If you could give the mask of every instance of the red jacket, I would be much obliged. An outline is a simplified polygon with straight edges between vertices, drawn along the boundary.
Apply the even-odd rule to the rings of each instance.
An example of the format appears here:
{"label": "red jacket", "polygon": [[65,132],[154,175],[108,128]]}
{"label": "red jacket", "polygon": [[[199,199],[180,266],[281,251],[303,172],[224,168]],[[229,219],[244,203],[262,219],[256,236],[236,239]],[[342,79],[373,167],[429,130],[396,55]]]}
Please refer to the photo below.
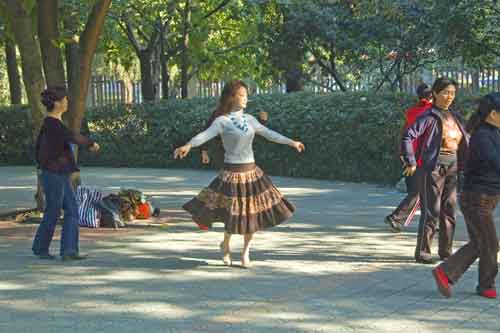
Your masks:
{"label": "red jacket", "polygon": [[432,103],[430,102],[426,99],[421,99],[417,104],[407,110],[405,114],[406,114],[406,120],[403,131],[404,130],[405,130],[409,127],[413,125],[413,124],[420,115],[427,110],[432,106]]}
{"label": "red jacket", "polygon": [[[417,118],[432,107],[432,103],[426,99],[421,99],[419,102],[405,112],[406,120],[401,132],[402,135],[409,127],[413,125]],[[419,139],[413,141],[413,148],[416,152],[419,145]],[[416,165],[421,166],[421,162],[419,158]]]}

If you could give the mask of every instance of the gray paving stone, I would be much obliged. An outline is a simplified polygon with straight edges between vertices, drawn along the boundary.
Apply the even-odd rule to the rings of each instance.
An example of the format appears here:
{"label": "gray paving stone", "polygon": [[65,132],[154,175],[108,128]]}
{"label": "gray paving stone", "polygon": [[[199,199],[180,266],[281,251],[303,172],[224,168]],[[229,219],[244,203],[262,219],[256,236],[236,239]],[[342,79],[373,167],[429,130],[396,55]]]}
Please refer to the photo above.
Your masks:
{"label": "gray paving stone", "polygon": [[[154,196],[166,214],[174,217],[167,227],[141,227],[102,234],[101,230],[83,230],[81,248],[91,256],[88,260],[76,263],[41,262],[30,254],[31,236],[36,226],[19,226],[20,238],[0,233],[0,332],[187,332],[319,332],[497,332],[500,325],[500,303],[473,295],[477,277],[477,265],[473,266],[454,289],[454,297],[445,300],[437,293],[431,273],[432,266],[418,265],[413,262],[416,223],[402,233],[393,235],[384,228],[383,219],[403,196],[389,188],[374,185],[272,177],[276,184],[298,208],[295,216],[286,224],[256,235],[252,257],[255,267],[250,270],[222,266],[217,246],[222,237],[220,225],[213,231],[200,233],[178,207],[210,181],[215,172],[192,170],[83,168],[83,182],[113,193],[123,186],[138,188]],[[0,167],[0,212],[15,208],[30,208],[34,188],[34,171],[28,167]],[[235,263],[239,264],[239,254],[242,244],[241,237],[234,237],[232,245]],[[463,221],[459,216],[456,248],[466,239]],[[58,241],[53,242],[51,252],[58,253]]]}

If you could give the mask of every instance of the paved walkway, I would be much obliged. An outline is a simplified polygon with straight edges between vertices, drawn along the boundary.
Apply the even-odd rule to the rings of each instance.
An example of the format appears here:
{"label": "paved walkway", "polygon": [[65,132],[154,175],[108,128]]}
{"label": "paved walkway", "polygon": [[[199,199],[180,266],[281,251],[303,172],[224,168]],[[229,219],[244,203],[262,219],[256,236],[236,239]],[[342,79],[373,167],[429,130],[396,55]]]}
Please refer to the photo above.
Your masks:
{"label": "paved walkway", "polygon": [[[499,332],[500,301],[482,299],[474,294],[477,270],[475,264],[455,289],[452,299],[441,299],[435,288],[429,266],[415,264],[412,259],[415,236],[415,223],[406,233],[392,234],[385,230],[382,220],[403,195],[389,188],[360,184],[274,177],[275,184],[299,207],[297,213],[289,223],[257,235],[252,256],[255,267],[249,270],[221,265],[217,246],[221,238],[221,231],[199,232],[178,207],[213,178],[214,172],[205,171],[160,169],[119,169],[85,168],[82,174],[85,184],[98,186],[106,191],[115,191],[122,187],[137,187],[152,195],[159,201],[167,222],[155,227],[139,227],[116,231],[82,229],[82,249],[92,257],[82,263],[42,262],[31,256],[29,249],[34,226],[0,222],[0,332],[247,332]],[[34,179],[32,168],[0,168],[0,211],[31,207]],[[240,237],[234,237],[234,260],[239,264]],[[457,239],[465,239],[463,221],[460,216]],[[51,251],[58,253],[56,240]]]}

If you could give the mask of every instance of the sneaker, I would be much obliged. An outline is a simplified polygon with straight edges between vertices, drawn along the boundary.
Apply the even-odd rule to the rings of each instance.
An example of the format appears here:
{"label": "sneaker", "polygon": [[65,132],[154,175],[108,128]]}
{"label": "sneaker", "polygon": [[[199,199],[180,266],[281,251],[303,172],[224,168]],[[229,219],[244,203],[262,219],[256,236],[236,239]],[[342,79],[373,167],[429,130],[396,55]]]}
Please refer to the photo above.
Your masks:
{"label": "sneaker", "polygon": [[210,228],[206,225],[196,222],[195,222],[197,225],[199,229],[200,230],[204,231],[208,231],[209,229]]}
{"label": "sneaker", "polygon": [[428,265],[437,263],[434,260],[430,259],[419,258],[414,262],[421,264]]}
{"label": "sneaker", "polygon": [[390,228],[392,232],[396,232],[396,233],[400,232],[401,224],[392,218],[391,215],[389,215],[385,217],[384,222],[385,224],[389,225]]}
{"label": "sneaker", "polygon": [[415,259],[416,263],[427,264],[434,264],[435,262],[433,258],[429,255],[428,254],[426,255],[415,257]]}
{"label": "sneaker", "polygon": [[435,281],[439,291],[443,296],[448,298],[451,297],[451,289],[450,285],[449,280],[442,268],[438,266],[432,270],[433,275],[435,279]]}
{"label": "sneaker", "polygon": [[487,298],[493,299],[497,298],[496,288],[482,289],[482,290],[478,287],[476,290],[476,293],[480,296]]}

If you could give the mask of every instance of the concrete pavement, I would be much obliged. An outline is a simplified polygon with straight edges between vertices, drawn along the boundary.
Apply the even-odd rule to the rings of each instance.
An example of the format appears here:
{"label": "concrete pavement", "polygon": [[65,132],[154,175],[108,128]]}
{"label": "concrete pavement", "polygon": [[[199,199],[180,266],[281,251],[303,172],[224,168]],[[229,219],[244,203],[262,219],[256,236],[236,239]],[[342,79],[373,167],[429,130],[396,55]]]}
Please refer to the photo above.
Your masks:
{"label": "concrete pavement", "polygon": [[[214,172],[191,170],[83,168],[82,175],[84,183],[98,187],[107,192],[117,191],[121,187],[136,187],[155,197],[163,211],[163,222],[154,227],[138,227],[115,231],[82,229],[81,249],[92,257],[79,263],[42,262],[30,254],[31,236],[36,226],[0,222],[0,332],[203,332],[481,332],[499,332],[500,301],[474,296],[478,268],[474,265],[455,288],[452,299],[444,299],[437,293],[429,267],[413,263],[416,222],[405,232],[393,235],[384,228],[383,219],[403,196],[390,188],[364,184],[272,177],[275,183],[297,207],[297,214],[286,224],[256,235],[252,257],[255,267],[249,270],[222,265],[218,251],[223,229],[201,233],[180,209],[180,205],[198,192],[214,176]],[[31,207],[35,175],[30,167],[0,167],[0,211]],[[233,260],[238,264],[242,241],[240,236],[233,239]],[[466,237],[460,216],[456,248]],[[57,253],[59,242],[54,241],[51,252]]]}

